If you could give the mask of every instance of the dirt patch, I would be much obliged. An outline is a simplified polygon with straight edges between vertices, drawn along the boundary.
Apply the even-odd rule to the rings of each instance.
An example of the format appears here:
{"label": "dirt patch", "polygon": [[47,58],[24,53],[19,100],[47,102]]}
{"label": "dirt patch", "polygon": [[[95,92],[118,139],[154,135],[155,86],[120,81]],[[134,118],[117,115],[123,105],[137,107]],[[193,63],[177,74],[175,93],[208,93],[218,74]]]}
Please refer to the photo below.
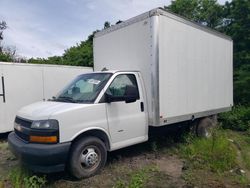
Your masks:
{"label": "dirt patch", "polygon": [[156,162],[157,165],[160,170],[160,171],[164,172],[168,175],[174,178],[180,178],[182,174],[183,162],[183,161],[178,158],[178,157],[174,155],[175,156],[170,156],[162,157],[161,159],[157,159]]}
{"label": "dirt patch", "polygon": [[183,162],[178,156],[174,155],[170,156],[163,156],[162,158],[158,159],[155,161],[157,166],[160,171],[164,173],[168,176],[169,180],[174,187],[183,187],[186,185],[185,182],[182,177],[183,171],[182,173],[183,166]]}
{"label": "dirt patch", "polygon": [[[51,179],[50,184],[51,187],[61,187],[66,188],[77,187],[102,188],[119,187],[119,182],[123,182],[125,186],[129,184],[134,177],[141,173],[145,173],[145,183],[142,187],[160,187],[164,188],[173,187],[185,187],[185,182],[182,178],[182,170],[183,162],[176,156],[163,156],[165,157],[158,156],[156,159],[154,153],[146,153],[128,157],[126,154],[123,155],[124,150],[114,153],[109,158],[108,164],[106,166],[102,171],[102,172],[95,176],[90,178],[77,181],[72,180],[69,176],[65,175],[65,174],[55,181],[55,178]],[[144,172],[143,169],[149,169],[151,168],[155,169],[155,170]]]}

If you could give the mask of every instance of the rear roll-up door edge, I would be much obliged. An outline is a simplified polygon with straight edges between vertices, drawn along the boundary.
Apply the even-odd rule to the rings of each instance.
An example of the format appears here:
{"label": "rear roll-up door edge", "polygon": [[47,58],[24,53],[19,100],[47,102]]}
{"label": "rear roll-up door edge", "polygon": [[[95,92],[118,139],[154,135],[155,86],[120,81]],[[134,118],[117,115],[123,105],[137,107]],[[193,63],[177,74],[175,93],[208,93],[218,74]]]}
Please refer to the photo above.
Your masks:
{"label": "rear roll-up door edge", "polygon": [[1,77],[2,90],[2,94],[0,94],[0,96],[4,97],[3,98],[3,102],[5,103],[6,102],[5,95],[5,91],[4,78],[2,75]]}

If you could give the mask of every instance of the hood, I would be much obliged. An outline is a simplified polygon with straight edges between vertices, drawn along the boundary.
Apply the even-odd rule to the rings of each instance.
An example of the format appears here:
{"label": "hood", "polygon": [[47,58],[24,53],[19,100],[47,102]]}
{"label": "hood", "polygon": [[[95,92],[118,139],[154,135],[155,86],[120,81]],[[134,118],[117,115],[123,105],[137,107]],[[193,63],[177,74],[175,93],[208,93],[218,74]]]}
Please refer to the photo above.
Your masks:
{"label": "hood", "polygon": [[27,119],[32,120],[39,120],[48,119],[54,114],[58,114],[63,113],[67,111],[76,109],[81,108],[88,107],[86,106],[90,106],[93,104],[83,104],[59,102],[47,101],[45,102],[38,102],[25,106],[18,111],[17,116]]}

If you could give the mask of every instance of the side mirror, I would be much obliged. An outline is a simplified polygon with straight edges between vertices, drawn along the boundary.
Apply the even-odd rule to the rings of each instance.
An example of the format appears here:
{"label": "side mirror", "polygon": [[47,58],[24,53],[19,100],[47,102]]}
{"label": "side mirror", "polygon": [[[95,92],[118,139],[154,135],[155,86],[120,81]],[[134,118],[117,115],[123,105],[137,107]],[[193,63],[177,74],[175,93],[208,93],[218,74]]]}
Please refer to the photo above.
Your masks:
{"label": "side mirror", "polygon": [[105,93],[105,100],[107,103],[111,103],[113,100],[112,95],[111,95],[107,93]]}
{"label": "side mirror", "polygon": [[136,101],[137,99],[137,97],[135,96],[126,96],[125,99],[126,104],[127,103],[131,103]]}
{"label": "side mirror", "polygon": [[125,97],[124,95],[125,99],[126,104],[127,103],[131,103],[136,101],[139,97],[138,90],[137,88],[133,86],[127,85],[126,88],[125,93]]}
{"label": "side mirror", "polygon": [[108,93],[105,93],[105,99],[107,103],[115,102],[120,101],[125,101],[125,97],[114,96]]}

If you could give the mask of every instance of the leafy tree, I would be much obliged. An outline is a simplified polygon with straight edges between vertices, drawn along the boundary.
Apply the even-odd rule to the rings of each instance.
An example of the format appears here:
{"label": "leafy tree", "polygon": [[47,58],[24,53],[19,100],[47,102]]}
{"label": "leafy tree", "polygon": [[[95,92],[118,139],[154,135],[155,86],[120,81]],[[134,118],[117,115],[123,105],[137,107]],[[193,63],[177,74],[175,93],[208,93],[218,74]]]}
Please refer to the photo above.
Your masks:
{"label": "leafy tree", "polygon": [[215,28],[221,23],[222,13],[223,8],[222,6],[218,4],[216,0],[173,0],[170,5],[166,7],[166,5],[164,8],[182,16],[194,21],[210,27]]}
{"label": "leafy tree", "polygon": [[222,29],[222,31],[226,33],[227,35],[231,36],[234,42],[234,67],[237,68],[242,65],[245,64],[249,64],[250,62],[250,1],[248,0],[231,0],[233,1],[229,3],[227,1],[224,7],[224,15],[227,21],[225,25]]}
{"label": "leafy tree", "polygon": [[3,52],[1,52],[11,57],[11,58],[13,61],[16,57],[16,52],[17,50],[15,46],[7,46],[3,48]]}
{"label": "leafy tree", "polygon": [[238,104],[249,105],[250,107],[250,64],[244,64],[235,70],[234,75],[234,101]]}
{"label": "leafy tree", "polygon": [[11,62],[12,60],[11,56],[7,54],[3,53],[0,53],[0,61],[5,62]]}
{"label": "leafy tree", "polygon": [[63,61],[61,56],[53,56],[51,57],[46,58],[48,59],[42,58],[30,58],[28,61],[28,63],[37,64],[63,64]]}
{"label": "leafy tree", "polygon": [[28,60],[28,63],[41,64],[59,64],[64,65],[83,66],[89,66],[89,67],[93,66],[93,39],[95,31],[94,33],[89,36],[87,40],[81,42],[75,46],[68,48],[70,49],[65,50],[64,54],[61,56],[56,56],[48,57],[47,59],[41,58],[32,58]]}
{"label": "leafy tree", "polygon": [[63,55],[63,60],[65,64],[68,64],[78,66],[93,66],[93,35],[94,34],[90,35],[86,41],[82,41],[79,45],[78,43],[77,46],[72,47],[65,51],[65,52]]}
{"label": "leafy tree", "polygon": [[164,8],[173,12],[184,17],[194,21],[197,21],[197,16],[198,0],[175,0],[174,2],[173,0],[169,6],[165,6]]}
{"label": "leafy tree", "polygon": [[0,53],[2,53],[2,47],[1,43],[3,39],[3,32],[7,27],[7,25],[5,21],[1,21],[0,24]]}
{"label": "leafy tree", "polygon": [[224,9],[225,25],[220,29],[228,35],[231,36],[234,42],[234,55],[233,53],[234,59],[234,103],[239,104],[250,105],[250,0],[232,0],[230,3],[228,2],[225,3]]}
{"label": "leafy tree", "polygon": [[111,26],[110,22],[106,21],[104,24],[104,29],[109,28]]}
{"label": "leafy tree", "polygon": [[3,48],[2,44],[1,44],[4,38],[3,36],[3,32],[7,27],[7,23],[4,21],[0,21],[0,61],[7,62],[12,61],[12,53],[9,52],[11,52],[11,48],[10,47],[6,48],[5,52],[3,49]]}

